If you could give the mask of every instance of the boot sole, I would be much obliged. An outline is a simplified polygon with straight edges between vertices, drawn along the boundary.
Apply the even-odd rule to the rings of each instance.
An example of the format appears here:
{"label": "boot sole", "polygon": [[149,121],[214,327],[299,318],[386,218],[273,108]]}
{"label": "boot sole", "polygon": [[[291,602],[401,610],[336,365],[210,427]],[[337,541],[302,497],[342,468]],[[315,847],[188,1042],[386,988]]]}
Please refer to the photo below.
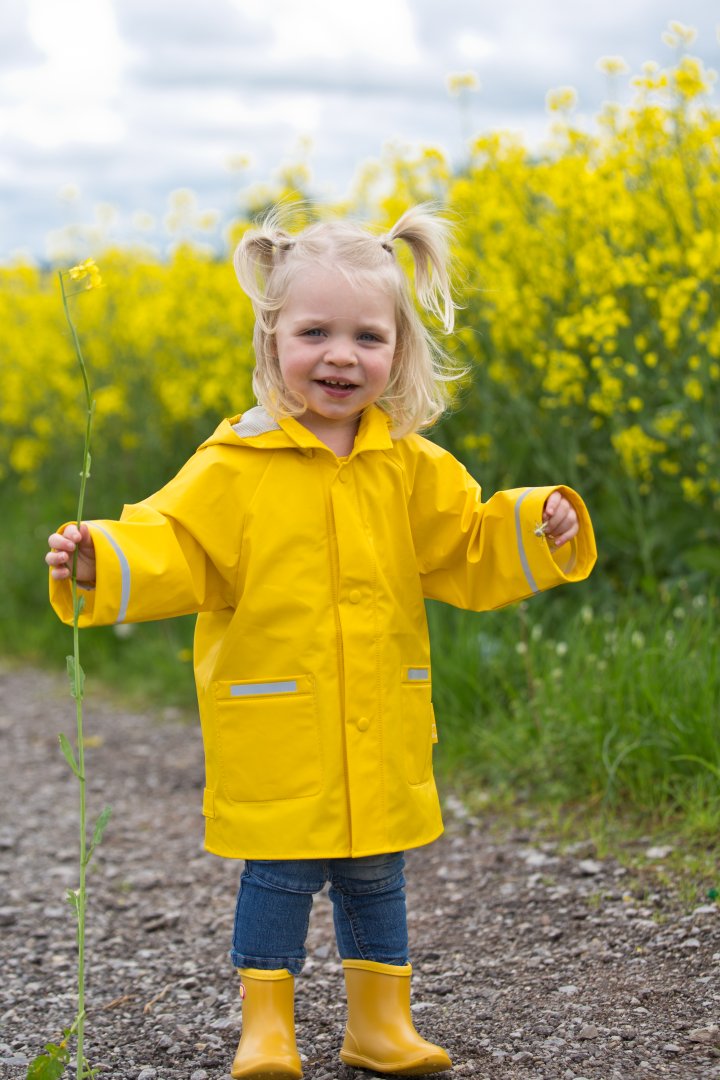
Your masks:
{"label": "boot sole", "polygon": [[390,1063],[378,1061],[342,1050],[339,1055],[344,1064],[358,1068],[362,1068],[389,1075],[412,1076],[427,1075],[447,1071],[452,1068],[451,1062],[433,1062],[426,1059],[400,1066]]}
{"label": "boot sole", "polygon": [[236,1072],[231,1071],[230,1075],[236,1080],[271,1080],[299,1080],[302,1076],[302,1071],[292,1066],[274,1065],[269,1063],[266,1065],[261,1065],[254,1068],[250,1071]]}

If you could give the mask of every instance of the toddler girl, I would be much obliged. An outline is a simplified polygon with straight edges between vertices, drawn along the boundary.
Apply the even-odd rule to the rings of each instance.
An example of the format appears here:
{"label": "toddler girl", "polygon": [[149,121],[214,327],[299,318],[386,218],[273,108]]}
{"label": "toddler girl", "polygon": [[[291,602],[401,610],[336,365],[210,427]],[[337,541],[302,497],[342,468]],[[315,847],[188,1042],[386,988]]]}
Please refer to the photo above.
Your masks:
{"label": "toddler girl", "polygon": [[120,520],[68,524],[50,537],[51,599],[61,619],[71,623],[70,564],[77,545],[77,579],[85,587],[82,626],[148,620],[198,612],[194,653],[207,776],[203,799],[208,851],[246,860],[237,901],[231,957],[241,976],[243,1028],[232,1077],[301,1077],[293,1020],[294,977],[301,972],[312,897],[329,881],[337,943],[346,978],[349,1016],[341,1057],[346,1064],[386,1073],[418,1075],[450,1068],[449,1055],[417,1034],[410,1016],[410,984],[402,851],[433,841],[443,829],[431,762],[436,730],[431,699],[431,669],[424,600],[429,597],[474,610],[494,609],[560,583],[583,580],[596,560],[592,527],[580,497],[565,487],[517,488],[481,501],[479,486],[452,455],[415,433],[443,412],[449,375],[441,352],[421,322],[395,249],[402,240],[412,252],[418,303],[452,330],[453,306],[447,271],[447,224],[422,206],[407,212],[384,237],[342,222],[314,224],[295,235],[283,231],[275,214],[244,235],[235,254],[235,270],[255,310],[256,408],[224,421],[167,486],[141,503],[125,507]]}

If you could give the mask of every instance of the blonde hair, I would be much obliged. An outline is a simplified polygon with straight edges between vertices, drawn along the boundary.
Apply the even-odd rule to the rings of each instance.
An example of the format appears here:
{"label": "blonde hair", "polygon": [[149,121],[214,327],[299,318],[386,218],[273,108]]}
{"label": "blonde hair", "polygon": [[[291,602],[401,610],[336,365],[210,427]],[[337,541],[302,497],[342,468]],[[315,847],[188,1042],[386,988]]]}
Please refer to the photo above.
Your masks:
{"label": "blonde hair", "polygon": [[275,207],[241,238],[234,255],[234,266],[241,286],[251,300],[256,318],[253,339],[256,358],[253,387],[258,402],[276,417],[301,415],[307,406],[303,399],[289,391],[283,381],[274,340],[277,321],[295,274],[312,265],[333,266],[351,282],[367,286],[368,281],[390,289],[395,301],[396,346],[388,385],[377,404],[390,415],[395,438],[431,425],[446,409],[450,401],[449,384],[463,373],[454,369],[448,357],[423,324],[411,295],[409,279],[396,258],[395,243],[401,239],[409,248],[414,262],[415,290],[419,304],[427,312],[439,318],[446,333],[453,331],[454,307],[448,269],[449,222],[428,205],[419,205],[405,212],[389,232],[380,236],[355,223],[341,220],[314,223],[295,235],[284,228],[285,208]]}

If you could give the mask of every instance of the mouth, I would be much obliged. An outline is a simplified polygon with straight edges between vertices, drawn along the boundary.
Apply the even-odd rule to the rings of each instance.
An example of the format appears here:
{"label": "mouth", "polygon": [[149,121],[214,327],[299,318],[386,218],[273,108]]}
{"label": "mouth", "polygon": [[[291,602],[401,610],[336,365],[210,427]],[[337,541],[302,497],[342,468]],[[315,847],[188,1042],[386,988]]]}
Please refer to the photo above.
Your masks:
{"label": "mouth", "polygon": [[357,385],[345,380],[335,379],[321,379],[316,380],[320,385],[333,390],[350,390],[355,388]]}
{"label": "mouth", "polygon": [[342,401],[350,398],[358,387],[358,385],[343,379],[329,378],[331,379],[321,379],[315,380],[316,384],[321,390],[325,396],[326,400],[331,400]]}

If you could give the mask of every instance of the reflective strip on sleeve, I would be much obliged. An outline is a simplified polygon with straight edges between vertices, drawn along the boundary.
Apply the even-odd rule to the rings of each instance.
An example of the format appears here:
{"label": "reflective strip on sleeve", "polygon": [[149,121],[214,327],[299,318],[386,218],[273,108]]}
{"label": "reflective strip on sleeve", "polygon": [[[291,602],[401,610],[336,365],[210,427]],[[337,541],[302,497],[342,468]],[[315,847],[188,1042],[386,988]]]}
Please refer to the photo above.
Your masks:
{"label": "reflective strip on sleeve", "polygon": [[515,505],[515,514],[516,536],[520,561],[527,580],[533,593],[537,593],[540,591],[532,574],[523,541],[523,534],[521,524],[520,508],[524,500],[535,488],[528,488],[518,498]]}
{"label": "reflective strip on sleeve", "polygon": [[230,692],[231,696],[248,696],[268,694],[273,694],[297,692],[297,680],[289,680],[285,681],[234,684],[230,688]]}
{"label": "reflective strip on sleeve", "polygon": [[407,669],[407,678],[411,681],[425,681],[429,679],[429,668],[425,667],[411,667]]}
{"label": "reflective strip on sleeve", "polygon": [[106,537],[118,558],[121,572],[121,595],[119,609],[116,623],[122,623],[126,618],[130,595],[131,573],[128,561],[122,550],[115,539],[106,529],[94,522],[87,522],[90,528],[96,529]]}

